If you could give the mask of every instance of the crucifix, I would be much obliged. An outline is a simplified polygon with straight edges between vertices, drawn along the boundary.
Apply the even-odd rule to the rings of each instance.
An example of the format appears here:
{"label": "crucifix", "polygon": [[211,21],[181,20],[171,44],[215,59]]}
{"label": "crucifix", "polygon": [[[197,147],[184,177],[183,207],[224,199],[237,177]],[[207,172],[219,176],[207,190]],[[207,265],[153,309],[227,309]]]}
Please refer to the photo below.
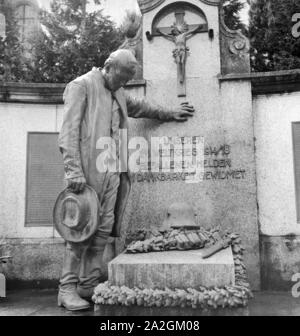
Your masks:
{"label": "crucifix", "polygon": [[184,21],[185,12],[183,8],[179,8],[175,10],[175,14],[176,22],[169,28],[156,28],[157,32],[164,37],[171,41],[175,43],[175,48],[173,51],[173,56],[177,65],[177,85],[178,97],[186,97],[186,78],[185,73],[186,61],[189,50],[186,44],[187,40],[200,30],[203,26],[202,24],[196,25],[189,25]]}

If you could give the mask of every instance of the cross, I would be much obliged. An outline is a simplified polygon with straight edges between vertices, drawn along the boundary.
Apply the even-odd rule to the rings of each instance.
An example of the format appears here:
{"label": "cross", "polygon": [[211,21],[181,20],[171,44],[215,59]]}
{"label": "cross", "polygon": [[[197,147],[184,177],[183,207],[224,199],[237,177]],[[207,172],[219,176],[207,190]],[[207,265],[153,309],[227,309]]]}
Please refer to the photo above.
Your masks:
{"label": "cross", "polygon": [[183,8],[177,7],[174,12],[176,21],[174,23],[171,27],[163,28],[156,28],[156,31],[162,36],[171,41],[175,43],[175,48],[173,51],[173,56],[177,65],[177,85],[178,97],[186,97],[186,78],[185,73],[187,54],[188,56],[189,49],[186,44],[187,40],[191,37],[196,33],[202,31],[205,25],[201,24],[197,25],[189,25],[184,21],[185,11]]}

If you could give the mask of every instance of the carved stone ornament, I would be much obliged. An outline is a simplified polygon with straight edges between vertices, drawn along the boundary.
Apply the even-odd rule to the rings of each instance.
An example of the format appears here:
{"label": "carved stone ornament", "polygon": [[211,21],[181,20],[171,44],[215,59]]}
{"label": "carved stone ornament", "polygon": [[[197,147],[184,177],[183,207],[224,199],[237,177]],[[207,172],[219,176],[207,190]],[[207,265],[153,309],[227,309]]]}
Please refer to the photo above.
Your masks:
{"label": "carved stone ornament", "polygon": [[[196,34],[201,33],[208,32],[208,25],[206,17],[202,10],[196,6],[187,2],[176,2],[166,6],[159,11],[154,18],[152,24],[152,31],[145,34],[150,42],[155,36],[162,37],[174,43],[174,47],[172,54],[174,60],[177,66],[177,93],[178,97],[186,97],[186,65],[188,57],[191,52],[186,42]],[[197,19],[196,22],[188,22],[186,13],[193,13]],[[173,22],[168,26],[164,23],[166,18],[173,20]]]}
{"label": "carved stone ornament", "polygon": [[250,58],[249,54],[250,46],[249,40],[244,36],[240,30],[232,30],[227,27],[224,20],[224,13],[223,9],[220,9],[220,25],[221,47],[221,66],[223,75],[233,73],[250,73]]}
{"label": "carved stone ornament", "polygon": [[196,220],[196,215],[194,210],[192,206],[185,202],[176,202],[178,203],[173,203],[169,208],[167,212],[167,218],[164,220],[163,227],[168,228],[178,229],[182,228],[191,229],[195,229],[199,228],[199,225],[197,225]]}
{"label": "carved stone ornament", "polygon": [[[156,8],[166,1],[164,0],[138,0],[138,3],[142,14],[146,13]],[[221,0],[199,0],[199,2],[201,2],[205,4],[213,6],[217,6],[219,5]]]}
{"label": "carved stone ornament", "polygon": [[130,37],[126,36],[125,40],[119,48],[120,49],[127,49],[132,51],[138,62],[138,65],[136,73],[134,77],[134,79],[141,79],[143,76],[143,71],[142,67],[143,59],[142,30],[142,25],[140,25],[134,37]]}
{"label": "carved stone ornament", "polygon": [[142,13],[143,14],[148,12],[154,9],[163,3],[166,0],[138,0],[138,2],[140,9]]}

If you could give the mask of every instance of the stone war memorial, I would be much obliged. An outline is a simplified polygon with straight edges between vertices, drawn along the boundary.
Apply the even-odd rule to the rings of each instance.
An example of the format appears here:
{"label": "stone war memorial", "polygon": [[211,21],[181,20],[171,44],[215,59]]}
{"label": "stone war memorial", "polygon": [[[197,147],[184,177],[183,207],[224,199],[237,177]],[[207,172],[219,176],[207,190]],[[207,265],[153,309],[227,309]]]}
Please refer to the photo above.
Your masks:
{"label": "stone war memorial", "polygon": [[[238,31],[231,31],[225,24],[219,0],[191,0],[183,1],[161,0],[139,0],[139,4],[142,15],[142,41],[140,47],[142,74],[144,80],[146,99],[155,104],[172,107],[187,101],[195,107],[195,116],[185,123],[163,123],[149,120],[131,121],[130,137],[145,137],[149,145],[148,152],[152,152],[153,138],[161,139],[159,155],[160,163],[153,163],[156,158],[151,155],[145,165],[140,165],[139,171],[131,172],[132,182],[131,196],[126,209],[122,237],[117,240],[116,247],[118,256],[108,264],[108,281],[97,286],[93,297],[96,309],[101,316],[109,306],[120,305],[138,307],[173,307],[179,315],[184,313],[179,308],[194,308],[199,313],[202,309],[233,308],[246,306],[252,290],[260,288],[259,244],[257,210],[254,141],[251,83],[247,77],[250,72],[249,41]],[[173,168],[182,165],[181,153],[185,154],[185,160],[199,164],[193,174],[184,165],[181,172]],[[172,143],[174,138],[182,140],[177,144]]]}
{"label": "stone war memorial", "polygon": [[[137,70],[121,91],[127,101],[145,98],[155,110],[175,114],[186,105],[193,110],[185,122],[139,118],[147,115],[146,109],[136,118],[129,118],[125,129],[115,136],[124,135],[128,166],[122,172],[131,176],[131,189],[126,207],[114,206],[123,213],[121,231],[105,240],[100,252],[105,255],[96,259],[99,278],[89,287],[89,311],[83,313],[97,316],[160,315],[212,315],[299,314],[300,242],[300,69],[261,72],[254,63],[250,70],[250,43],[241,32],[228,29],[222,11],[225,1],[217,0],[127,0],[101,1],[100,6],[113,4],[113,11],[125,18],[125,8],[140,8],[141,15],[135,15],[134,22],[126,27],[124,39],[114,47],[133,58],[128,49],[132,51],[138,64]],[[63,125],[66,108],[63,97],[68,82],[79,74],[70,75],[70,67],[61,82],[24,82],[0,81],[0,141],[1,145],[0,178],[0,315],[10,313],[11,308],[21,314],[18,306],[26,307],[24,314],[48,314],[53,307],[55,314],[70,314],[57,306],[55,298],[60,285],[66,247],[68,242],[55,224],[54,209],[59,194],[66,190],[65,163],[58,142]],[[94,233],[96,212],[87,210],[92,202],[83,199],[80,216],[76,216],[73,207],[76,199],[71,191],[63,204],[70,205],[66,223],[59,218],[61,224],[85,234],[75,238],[82,239]],[[7,1],[17,13],[20,31],[26,34],[41,23],[37,19],[40,1]],[[0,6],[0,36],[8,36],[8,19],[6,7]],[[119,104],[120,110],[103,108],[111,117],[123,109],[126,115],[126,104]],[[300,39],[291,35],[290,27],[284,23],[288,39]],[[104,106],[98,94],[99,104],[92,104],[95,111]],[[260,23],[251,22],[249,28],[261,29]],[[104,131],[119,131],[111,123]],[[284,12],[285,19],[291,22],[292,13]],[[88,66],[87,73],[103,73]],[[87,146],[89,137],[82,136],[82,143]],[[252,4],[248,6],[251,16],[256,7]],[[74,104],[78,107],[79,95],[75,95]],[[94,144],[98,151],[93,160],[103,151]],[[260,34],[253,43],[261,44]],[[240,16],[247,21],[246,11]],[[127,114],[134,115],[128,105]],[[72,294],[78,293],[77,283]],[[87,188],[77,196],[83,197]],[[108,99],[113,98],[107,90]],[[283,6],[288,9],[288,0]]]}

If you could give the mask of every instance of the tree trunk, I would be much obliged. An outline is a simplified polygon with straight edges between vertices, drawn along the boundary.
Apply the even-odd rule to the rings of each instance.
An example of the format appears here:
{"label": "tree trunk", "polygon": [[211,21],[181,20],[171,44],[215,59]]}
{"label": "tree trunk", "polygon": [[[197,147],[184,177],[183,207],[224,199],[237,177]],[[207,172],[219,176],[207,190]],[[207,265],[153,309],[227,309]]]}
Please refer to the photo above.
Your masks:
{"label": "tree trunk", "polygon": [[87,0],[81,0],[82,14],[83,20],[82,18],[81,27],[81,40],[83,37],[85,32],[86,26],[86,19],[87,9],[86,11],[87,4]]}

